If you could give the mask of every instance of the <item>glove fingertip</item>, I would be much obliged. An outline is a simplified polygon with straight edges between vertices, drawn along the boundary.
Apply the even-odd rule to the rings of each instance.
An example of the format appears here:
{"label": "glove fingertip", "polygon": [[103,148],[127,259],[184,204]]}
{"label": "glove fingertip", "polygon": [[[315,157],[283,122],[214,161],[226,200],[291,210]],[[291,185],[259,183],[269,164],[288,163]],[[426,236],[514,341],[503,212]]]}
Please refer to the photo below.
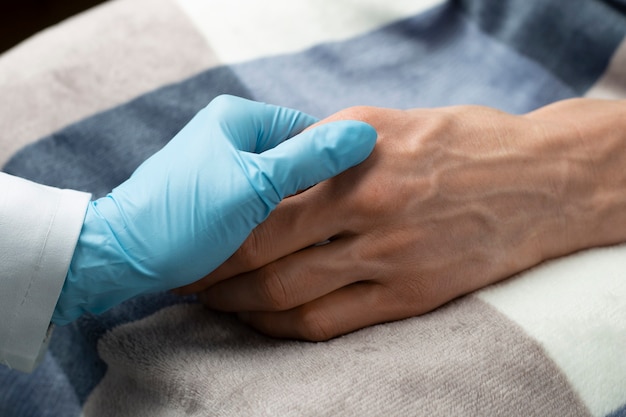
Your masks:
{"label": "glove fingertip", "polygon": [[327,129],[328,145],[332,147],[332,153],[338,160],[338,168],[342,171],[360,163],[368,157],[374,149],[378,135],[374,127],[366,122],[353,120],[345,120],[327,123],[318,127]]}
{"label": "glove fingertip", "polygon": [[338,121],[324,124],[302,133],[259,155],[242,155],[251,184],[268,206],[273,206],[286,196],[305,189],[334,176],[358,164],[367,158],[374,148],[378,134],[371,125],[358,121]]}

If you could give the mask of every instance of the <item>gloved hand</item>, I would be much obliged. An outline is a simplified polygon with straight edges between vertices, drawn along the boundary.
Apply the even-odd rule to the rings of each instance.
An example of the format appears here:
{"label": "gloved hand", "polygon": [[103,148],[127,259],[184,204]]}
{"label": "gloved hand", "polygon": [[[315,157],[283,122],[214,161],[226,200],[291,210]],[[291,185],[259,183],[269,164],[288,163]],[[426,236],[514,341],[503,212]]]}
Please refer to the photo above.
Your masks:
{"label": "gloved hand", "polygon": [[254,228],[263,221],[283,198],[313,185],[363,161],[373,149],[376,141],[376,131],[364,122],[344,121],[327,124],[299,133],[317,120],[312,117],[294,110],[254,102],[230,96],[219,96],[197,114],[165,147],[143,163],[130,178],[107,195],[90,204],[65,283],[53,316],[53,322],[65,325],[86,312],[98,313],[136,295],[179,287],[202,278],[226,260],[242,243]]}

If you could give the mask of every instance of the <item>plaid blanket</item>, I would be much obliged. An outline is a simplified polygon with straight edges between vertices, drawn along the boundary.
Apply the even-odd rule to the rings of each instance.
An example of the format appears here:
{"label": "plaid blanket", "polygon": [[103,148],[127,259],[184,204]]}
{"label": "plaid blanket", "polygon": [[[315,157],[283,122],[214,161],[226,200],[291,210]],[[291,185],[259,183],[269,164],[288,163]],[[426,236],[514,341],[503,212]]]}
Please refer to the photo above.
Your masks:
{"label": "plaid blanket", "polygon": [[[558,100],[576,96],[626,98],[626,0],[394,0],[271,0],[113,0],[41,33],[0,56],[0,164],[6,172],[49,185],[88,191],[98,198],[126,179],[143,160],[163,146],[196,112],[217,95],[226,93],[295,108],[322,117],[354,104],[402,108],[481,104],[520,114]],[[157,294],[135,298],[101,315],[86,315],[69,326],[57,327],[43,364],[31,375],[0,367],[0,415],[7,417],[64,416],[272,416],[493,415],[626,416],[626,244],[579,253],[544,264],[511,279],[449,303],[430,314],[367,328],[324,343],[275,340],[254,332],[229,315],[206,311],[193,299]]]}

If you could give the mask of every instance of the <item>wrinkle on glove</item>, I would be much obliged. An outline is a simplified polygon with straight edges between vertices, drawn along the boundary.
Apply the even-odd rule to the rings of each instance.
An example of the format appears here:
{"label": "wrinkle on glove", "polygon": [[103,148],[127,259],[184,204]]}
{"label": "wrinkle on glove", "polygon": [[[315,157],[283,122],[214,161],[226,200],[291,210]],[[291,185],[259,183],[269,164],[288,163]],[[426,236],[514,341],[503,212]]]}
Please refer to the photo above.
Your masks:
{"label": "wrinkle on glove", "polygon": [[332,122],[301,132],[318,120],[299,111],[255,102],[231,96],[219,96],[193,118],[166,146],[143,163],[130,178],[106,196],[90,203],[70,268],[53,317],[55,324],[67,324],[86,312],[99,313],[136,295],[166,290],[194,282],[212,271],[234,253],[255,227],[263,221],[283,198],[333,176],[363,161],[374,149],[377,132],[367,123],[352,121]]}

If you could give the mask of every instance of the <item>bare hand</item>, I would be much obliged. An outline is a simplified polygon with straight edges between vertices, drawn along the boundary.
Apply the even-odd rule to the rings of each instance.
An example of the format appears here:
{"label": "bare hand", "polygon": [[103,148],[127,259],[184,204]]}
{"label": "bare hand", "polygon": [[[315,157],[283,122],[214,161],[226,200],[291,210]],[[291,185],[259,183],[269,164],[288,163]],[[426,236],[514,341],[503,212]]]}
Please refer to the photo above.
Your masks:
{"label": "bare hand", "polygon": [[[257,228],[231,259],[203,280],[182,289],[181,293],[205,290],[200,297],[211,308],[239,313],[242,319],[268,335],[322,341],[373,324],[400,319],[425,313],[455,298],[515,274],[542,261],[594,245],[614,243],[626,239],[626,229],[609,226],[618,219],[624,226],[626,177],[623,168],[626,130],[610,135],[608,129],[585,130],[585,126],[597,124],[594,114],[606,114],[604,124],[616,126],[624,113],[624,102],[574,100],[560,103],[521,117],[482,107],[469,106],[407,111],[362,107],[347,109],[326,120],[353,119],[366,121],[376,128],[379,138],[375,151],[364,163],[285,201]],[[622,188],[611,207],[605,201],[610,190],[597,187],[600,183],[613,181]],[[602,147],[590,142],[594,135],[604,141]],[[619,149],[621,160],[609,156]]]}

